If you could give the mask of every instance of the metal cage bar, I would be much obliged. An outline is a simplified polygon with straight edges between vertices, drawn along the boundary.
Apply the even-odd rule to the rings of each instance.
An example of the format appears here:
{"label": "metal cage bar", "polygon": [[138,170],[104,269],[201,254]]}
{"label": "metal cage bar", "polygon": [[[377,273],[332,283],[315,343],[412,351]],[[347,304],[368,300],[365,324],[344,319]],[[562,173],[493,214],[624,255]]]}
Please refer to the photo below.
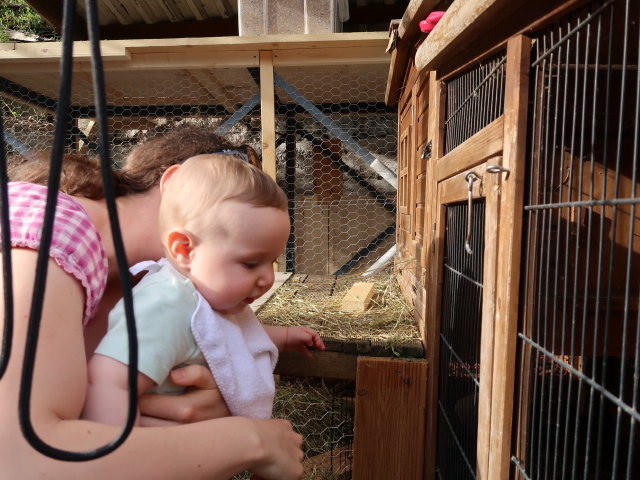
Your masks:
{"label": "metal cage bar", "polygon": [[631,479],[640,477],[640,415],[637,409],[640,402],[640,338],[639,317],[640,217],[637,173],[640,106],[638,3],[630,0],[595,1],[535,35],[531,60],[531,78],[527,192],[525,199],[525,223],[521,320],[519,331],[518,377],[514,424],[516,441],[512,458],[515,478],[543,479]]}
{"label": "metal cage bar", "polygon": [[468,206],[466,202],[447,205],[441,324],[440,335],[439,389],[438,398],[438,433],[436,473],[441,479],[475,479],[478,414],[478,405],[480,361],[480,341],[482,310],[484,223],[485,200],[479,199],[472,202],[473,234],[471,238],[472,256],[465,251]]}
{"label": "metal cage bar", "polygon": [[445,142],[444,147],[445,155],[504,113],[504,93],[506,56],[504,52],[480,62],[475,68],[466,71],[446,82],[446,107],[444,127]]}

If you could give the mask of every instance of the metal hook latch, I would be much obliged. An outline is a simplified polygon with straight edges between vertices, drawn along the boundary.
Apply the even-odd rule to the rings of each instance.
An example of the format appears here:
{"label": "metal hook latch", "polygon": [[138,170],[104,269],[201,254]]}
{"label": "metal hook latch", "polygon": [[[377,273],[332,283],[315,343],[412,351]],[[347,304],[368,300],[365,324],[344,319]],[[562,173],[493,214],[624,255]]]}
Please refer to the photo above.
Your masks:
{"label": "metal hook latch", "polygon": [[465,179],[468,184],[468,201],[467,224],[467,233],[465,243],[465,249],[468,254],[473,254],[473,251],[470,245],[470,241],[472,233],[472,207],[473,185],[474,181],[481,179],[473,170],[465,175]]}
{"label": "metal hook latch", "polygon": [[488,165],[485,170],[488,173],[496,174],[499,173],[506,173],[505,177],[505,181],[508,177],[510,172],[510,169],[503,167],[499,165]]}
{"label": "metal hook latch", "polygon": [[432,142],[430,139],[425,145],[422,150],[421,155],[421,159],[429,159],[431,158],[432,148]]}

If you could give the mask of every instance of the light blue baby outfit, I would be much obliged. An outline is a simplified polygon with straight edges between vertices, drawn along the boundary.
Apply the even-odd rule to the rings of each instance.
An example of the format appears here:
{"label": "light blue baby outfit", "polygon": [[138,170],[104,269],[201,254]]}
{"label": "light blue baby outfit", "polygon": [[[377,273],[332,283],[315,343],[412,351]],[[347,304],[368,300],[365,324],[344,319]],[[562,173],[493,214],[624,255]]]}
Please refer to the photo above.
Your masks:
{"label": "light blue baby outfit", "polygon": [[[130,269],[134,274],[144,270],[150,272],[133,288],[133,298],[139,346],[138,370],[153,380],[158,385],[152,390],[157,393],[180,393],[185,389],[172,383],[168,377],[171,370],[178,366],[195,363],[207,363],[232,415],[248,416],[255,418],[270,418],[275,388],[273,373],[278,356],[277,349],[251,309],[247,306],[241,313],[224,316],[214,311],[190,281],[171,266],[166,260],[162,259],[158,262],[141,262]],[[94,352],[128,364],[128,353],[126,321],[122,299],[109,314],[109,330]]]}

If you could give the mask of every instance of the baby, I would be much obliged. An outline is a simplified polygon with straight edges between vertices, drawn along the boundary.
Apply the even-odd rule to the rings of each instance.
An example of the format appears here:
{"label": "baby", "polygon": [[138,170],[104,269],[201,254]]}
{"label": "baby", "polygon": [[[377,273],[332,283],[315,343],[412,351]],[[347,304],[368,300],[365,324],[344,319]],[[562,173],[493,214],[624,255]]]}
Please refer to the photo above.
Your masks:
{"label": "baby", "polygon": [[[309,355],[308,347],[324,350],[324,344],[315,330],[305,327],[283,327],[262,325],[248,305],[267,292],[274,282],[273,263],[284,249],[290,230],[286,196],[273,179],[259,169],[232,155],[210,154],[192,157],[182,164],[169,168],[161,180],[160,233],[166,257],[158,262],[144,262],[133,267],[132,273],[149,271],[133,289],[133,300],[139,344],[138,392],[179,393],[183,390],[168,379],[170,372],[175,366],[206,361],[228,409],[220,413],[260,418],[270,418],[275,390],[273,374],[279,351],[297,350]],[[124,424],[128,403],[127,370],[128,355],[126,321],[121,299],[109,315],[109,329],[89,361],[89,388],[82,418],[110,424]],[[142,417],[138,424],[143,426],[167,424],[158,419]]]}

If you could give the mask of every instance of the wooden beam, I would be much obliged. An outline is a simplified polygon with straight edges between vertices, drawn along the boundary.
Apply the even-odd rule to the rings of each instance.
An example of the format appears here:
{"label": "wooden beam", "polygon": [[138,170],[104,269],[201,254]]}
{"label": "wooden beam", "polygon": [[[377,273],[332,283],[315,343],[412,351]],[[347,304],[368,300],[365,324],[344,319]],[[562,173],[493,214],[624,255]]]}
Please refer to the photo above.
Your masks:
{"label": "wooden beam", "polygon": [[[496,299],[497,295],[496,286],[498,248],[499,204],[499,192],[500,174],[489,173],[485,171],[482,175],[482,190],[485,197],[484,250],[483,254],[482,305],[480,348],[480,357],[477,440],[476,459],[476,478],[481,479],[489,479],[488,472],[491,420],[493,357]],[[490,159],[495,161],[499,164],[500,158]],[[504,135],[500,131],[500,139]]]}
{"label": "wooden beam", "polygon": [[447,70],[452,65],[458,66],[466,61],[476,57],[493,46],[502,42],[550,13],[560,9],[567,10],[585,0],[539,0],[535,2],[528,0],[456,0],[449,8],[438,24],[419,48],[416,54],[416,65],[418,69],[430,69]]}
{"label": "wooden beam", "polygon": [[414,53],[415,47],[420,41],[421,37],[413,38],[419,35],[423,35],[419,29],[419,22],[425,18],[438,4],[440,0],[411,0],[404,13],[397,31],[398,38],[396,48],[392,51],[392,55],[386,89],[385,102],[389,105],[395,105],[398,101],[399,96],[402,89],[402,83],[409,60],[409,55]]}
{"label": "wooden beam", "polygon": [[357,355],[330,351],[319,351],[314,353],[312,358],[303,357],[300,353],[294,352],[284,352],[280,354],[274,373],[285,376],[310,377],[349,380],[356,380]]}
{"label": "wooden beam", "polygon": [[529,75],[531,40],[523,36],[518,36],[509,40],[507,51],[505,97],[504,145],[502,166],[509,169],[509,175],[502,174],[498,242],[499,252],[496,288],[500,293],[496,302],[496,315],[491,417],[491,433],[488,478],[499,480],[507,480],[509,476],[511,429],[512,425],[518,314],[518,308],[525,166]]}
{"label": "wooden beam", "polygon": [[263,170],[273,178],[276,179],[275,124],[275,97],[274,84],[273,61],[273,51],[260,51],[259,55],[260,61],[260,84],[261,106],[262,159]]}
{"label": "wooden beam", "polygon": [[489,158],[497,156],[501,154],[503,146],[504,124],[503,115],[485,127],[454,149],[438,160],[436,174],[438,181],[443,180],[463,171],[485,162]]}
{"label": "wooden beam", "polygon": [[400,40],[411,40],[415,35],[420,33],[419,26],[419,22],[425,19],[430,12],[435,9],[442,0],[411,0],[405,11],[398,28],[398,35]]}
{"label": "wooden beam", "polygon": [[425,480],[431,480],[435,477],[438,405],[438,381],[441,293],[444,233],[444,209],[438,201],[438,185],[435,173],[438,159],[443,156],[445,105],[445,94],[442,82],[438,81],[436,72],[429,72],[429,130],[432,143],[432,153],[428,168],[427,180],[428,184],[429,198],[437,201],[429,201],[431,224],[425,227],[429,232],[424,232],[430,240],[428,246],[428,259],[424,264],[429,265],[427,284],[427,297],[431,300],[427,302],[425,318],[425,341],[426,357],[432,373],[428,378],[427,383],[425,443],[426,447],[425,460]]}
{"label": "wooden beam", "polygon": [[[63,1],[39,0],[29,0],[28,2],[31,7],[35,10],[49,23],[53,26],[58,33],[61,33],[63,13]],[[84,40],[88,38],[86,27],[86,21],[76,13],[73,19],[74,40]]]}
{"label": "wooden beam", "polygon": [[[114,50],[126,52],[126,55],[159,53],[166,54],[177,53],[181,54],[198,53],[214,56],[227,50],[238,51],[249,51],[266,50],[281,51],[301,49],[313,49],[367,47],[380,48],[383,53],[388,41],[386,32],[356,32],[354,33],[341,33],[326,35],[301,34],[291,35],[272,35],[260,37],[223,37],[113,40],[101,41],[101,50],[108,52]],[[19,63],[32,62],[41,63],[43,59],[60,57],[62,52],[62,42],[34,42],[32,43],[0,43],[0,63],[13,62]],[[89,58],[90,46],[88,42],[76,42],[74,46],[74,58]],[[215,57],[208,60],[214,61]]]}
{"label": "wooden beam", "polygon": [[333,448],[318,455],[304,459],[303,464],[305,474],[315,479],[316,474],[324,477],[331,471],[330,478],[344,478],[344,476],[351,472],[351,461],[340,461],[343,459],[347,459],[352,455],[350,446],[344,445]]}
{"label": "wooden beam", "polygon": [[385,103],[388,105],[396,105],[404,87],[403,84],[403,80],[405,77],[405,71],[408,63],[410,46],[408,41],[398,41],[396,47],[391,53],[390,66],[387,80],[385,96]]}
{"label": "wooden beam", "polygon": [[353,471],[353,480],[386,479],[423,480],[424,443],[424,404],[426,392],[427,364],[425,360],[409,362],[395,359],[359,357],[357,371]]}
{"label": "wooden beam", "polygon": [[385,53],[383,44],[371,46],[358,46],[356,45],[332,48],[307,48],[278,50],[274,50],[274,65],[281,66],[301,66],[324,65],[354,65],[389,64],[390,59],[388,54]]}

